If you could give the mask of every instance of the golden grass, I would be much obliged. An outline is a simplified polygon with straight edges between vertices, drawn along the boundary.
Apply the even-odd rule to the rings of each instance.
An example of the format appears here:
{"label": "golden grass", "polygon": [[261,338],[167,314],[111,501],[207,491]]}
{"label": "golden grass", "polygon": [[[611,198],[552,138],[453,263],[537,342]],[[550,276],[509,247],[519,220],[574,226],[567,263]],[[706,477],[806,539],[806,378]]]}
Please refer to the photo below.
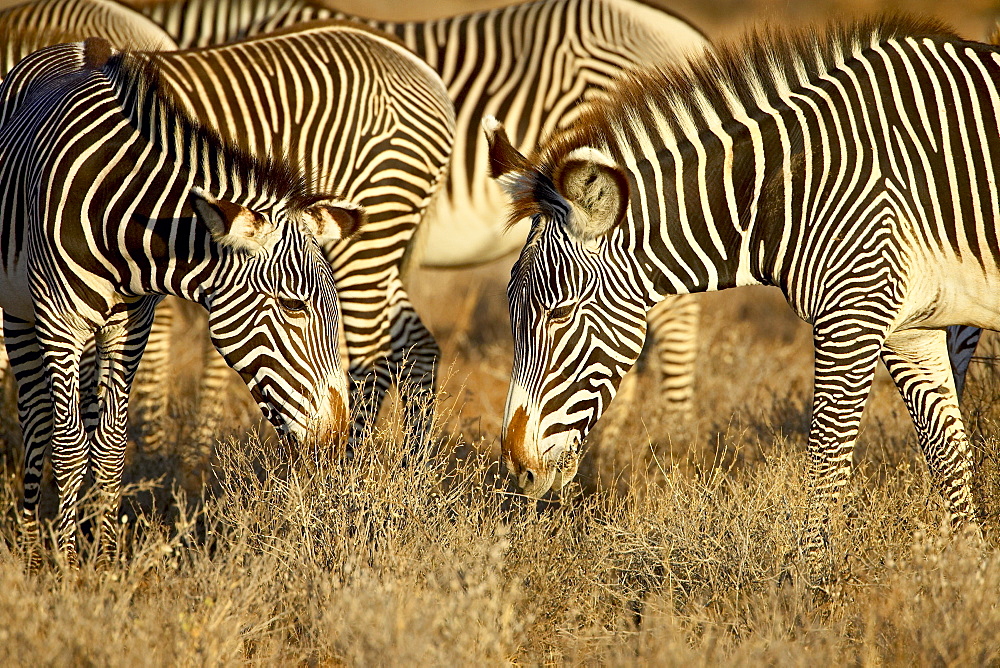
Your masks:
{"label": "golden grass", "polygon": [[[890,383],[880,377],[866,417],[856,473],[832,552],[840,580],[829,598],[807,588],[797,544],[807,498],[802,478],[810,365],[808,328],[793,318],[776,292],[760,289],[706,296],[697,418],[682,423],[648,405],[625,420],[614,445],[595,435],[580,481],[560,499],[537,505],[515,495],[499,473],[495,451],[511,352],[502,300],[504,268],[461,275],[422,273],[418,299],[450,355],[434,456],[426,466],[403,466],[396,413],[390,407],[376,436],[348,467],[319,443],[292,457],[250,419],[242,420],[242,433],[218,445],[206,491],[179,474],[176,455],[131,454],[121,558],[107,573],[95,573],[89,560],[76,578],[52,561],[36,577],[24,574],[16,546],[19,485],[12,456],[7,458],[0,497],[0,663],[131,665],[261,663],[446,665],[520,663],[715,665],[721,663],[970,665],[1000,662],[1000,554],[994,546],[998,500],[996,382],[979,363],[966,405],[977,431],[977,485],[988,542],[941,533],[942,501],[931,488],[908,418]],[[468,289],[485,295],[460,332],[449,330],[447,309]],[[173,432],[190,430],[190,401],[180,396]],[[0,425],[9,444],[17,438],[9,419]],[[642,378],[647,397],[656,386]]]}

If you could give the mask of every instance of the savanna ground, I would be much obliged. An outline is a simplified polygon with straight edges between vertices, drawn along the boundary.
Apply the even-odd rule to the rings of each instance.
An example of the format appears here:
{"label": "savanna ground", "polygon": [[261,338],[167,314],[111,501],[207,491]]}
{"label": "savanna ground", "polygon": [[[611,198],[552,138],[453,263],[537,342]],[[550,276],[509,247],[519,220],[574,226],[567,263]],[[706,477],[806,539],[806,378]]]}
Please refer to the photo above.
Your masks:
{"label": "savanna ground", "polygon": [[[975,665],[1000,663],[1000,463],[1000,372],[988,358],[975,362],[963,407],[974,439],[976,489],[985,543],[946,534],[940,497],[933,491],[906,411],[884,372],[877,378],[855,458],[856,471],[831,552],[838,579],[833,596],[818,595],[806,585],[797,545],[808,496],[802,478],[811,386],[810,334],[773,289],[746,289],[704,296],[696,411],[690,420],[668,415],[657,405],[655,373],[642,376],[639,406],[612,408],[622,427],[613,440],[594,434],[577,483],[558,498],[537,505],[515,495],[497,463],[498,439],[512,352],[504,293],[508,262],[465,272],[417,272],[413,297],[444,349],[436,453],[426,466],[403,467],[397,416],[390,407],[377,434],[347,467],[323,443],[294,454],[279,448],[238,385],[224,401],[228,429],[201,470],[187,470],[186,454],[211,444],[191,443],[199,329],[178,331],[178,359],[166,448],[158,454],[131,447],[122,513],[123,557],[107,573],[95,573],[87,560],[78,576],[68,578],[55,560],[34,576],[25,575],[17,549],[20,441],[9,392],[0,419],[4,455],[0,464],[0,664],[102,664],[107,665],[257,663],[452,665],[518,663],[713,665],[718,663]],[[810,5],[719,0],[711,7],[684,0],[677,7],[715,35],[728,34],[758,11],[795,22],[871,10],[871,3],[829,1]],[[969,36],[981,36],[991,23],[988,6],[889,5],[939,11]],[[985,358],[1000,348],[990,341],[979,350]]]}

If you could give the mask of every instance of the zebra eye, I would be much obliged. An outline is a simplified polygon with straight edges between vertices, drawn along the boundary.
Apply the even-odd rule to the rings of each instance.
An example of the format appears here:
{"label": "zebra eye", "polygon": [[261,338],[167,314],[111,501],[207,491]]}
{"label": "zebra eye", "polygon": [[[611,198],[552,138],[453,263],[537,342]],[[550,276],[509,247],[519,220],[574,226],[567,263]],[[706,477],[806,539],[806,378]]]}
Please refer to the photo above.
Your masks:
{"label": "zebra eye", "polygon": [[299,299],[278,297],[277,300],[279,306],[286,314],[294,316],[300,316],[306,314],[308,310],[308,306],[304,301]]}
{"label": "zebra eye", "polygon": [[548,320],[550,324],[560,324],[568,321],[574,312],[575,304],[571,303],[568,303],[552,309],[548,312]]}

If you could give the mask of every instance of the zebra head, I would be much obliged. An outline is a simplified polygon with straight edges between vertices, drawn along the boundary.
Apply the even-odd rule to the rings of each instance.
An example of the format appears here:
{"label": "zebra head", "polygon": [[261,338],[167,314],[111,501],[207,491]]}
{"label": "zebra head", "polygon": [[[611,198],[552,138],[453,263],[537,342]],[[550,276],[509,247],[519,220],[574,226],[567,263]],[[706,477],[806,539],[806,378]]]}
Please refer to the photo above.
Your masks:
{"label": "zebra head", "polygon": [[266,418],[273,424],[280,435],[300,440],[317,429],[348,433],[348,385],[339,350],[340,307],[335,288],[333,272],[319,244],[349,236],[363,223],[364,210],[350,203],[320,197],[292,204],[286,202],[263,214],[194,189],[190,200],[197,217],[208,227],[219,259],[215,275],[204,301],[209,311],[209,330],[212,341],[230,366],[242,376]]}
{"label": "zebra head", "polygon": [[514,344],[514,361],[505,413],[502,446],[503,461],[528,496],[539,496],[572,480],[577,470],[582,442],[612,399],[625,372],[636,362],[644,339],[646,302],[633,286],[643,283],[629,279],[612,239],[627,211],[629,187],[624,173],[600,151],[587,146],[565,153],[555,164],[533,165],[510,144],[502,127],[489,118],[485,124],[490,147],[490,168],[513,201],[512,220],[531,219],[533,229],[513,269],[508,289]]}

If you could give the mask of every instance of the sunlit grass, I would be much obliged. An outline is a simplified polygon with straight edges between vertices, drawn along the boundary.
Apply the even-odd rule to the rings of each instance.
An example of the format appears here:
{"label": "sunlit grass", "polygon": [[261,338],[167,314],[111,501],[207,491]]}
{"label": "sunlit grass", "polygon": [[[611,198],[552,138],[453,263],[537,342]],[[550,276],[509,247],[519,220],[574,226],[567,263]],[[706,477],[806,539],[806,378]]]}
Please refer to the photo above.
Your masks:
{"label": "sunlit grass", "polygon": [[[910,423],[891,383],[881,376],[869,406],[844,515],[830,551],[838,578],[831,597],[808,587],[797,543],[808,498],[802,479],[811,359],[808,328],[791,316],[776,293],[754,289],[706,298],[695,418],[682,420],[649,404],[625,414],[613,444],[594,434],[580,478],[561,498],[537,504],[518,496],[499,470],[496,449],[511,353],[504,311],[487,302],[475,309],[460,332],[452,331],[433,300],[446,296],[423,296],[436,333],[450,343],[432,455],[424,465],[406,465],[397,409],[389,405],[372,441],[360,449],[351,465],[323,442],[289,453],[243,408],[231,415],[228,435],[204,464],[205,484],[179,470],[184,435],[198,418],[185,375],[198,364],[180,369],[170,432],[179,436],[168,453],[131,452],[122,527],[122,556],[106,573],[94,573],[86,538],[81,573],[67,574],[52,554],[39,575],[25,575],[16,543],[20,477],[10,447],[0,488],[0,658],[3,663],[97,663],[110,665],[256,663],[362,664],[647,663],[659,665],[739,663],[986,664],[1000,660],[1000,554],[997,550],[996,386],[985,363],[977,363],[965,406],[978,446],[976,485],[987,541],[941,533],[942,501],[931,487]],[[486,297],[502,290],[503,270],[480,273]],[[245,390],[235,385],[226,406],[244,406]],[[7,420],[2,437],[16,444],[16,427]],[[642,378],[642,396],[655,395],[655,384]]]}

